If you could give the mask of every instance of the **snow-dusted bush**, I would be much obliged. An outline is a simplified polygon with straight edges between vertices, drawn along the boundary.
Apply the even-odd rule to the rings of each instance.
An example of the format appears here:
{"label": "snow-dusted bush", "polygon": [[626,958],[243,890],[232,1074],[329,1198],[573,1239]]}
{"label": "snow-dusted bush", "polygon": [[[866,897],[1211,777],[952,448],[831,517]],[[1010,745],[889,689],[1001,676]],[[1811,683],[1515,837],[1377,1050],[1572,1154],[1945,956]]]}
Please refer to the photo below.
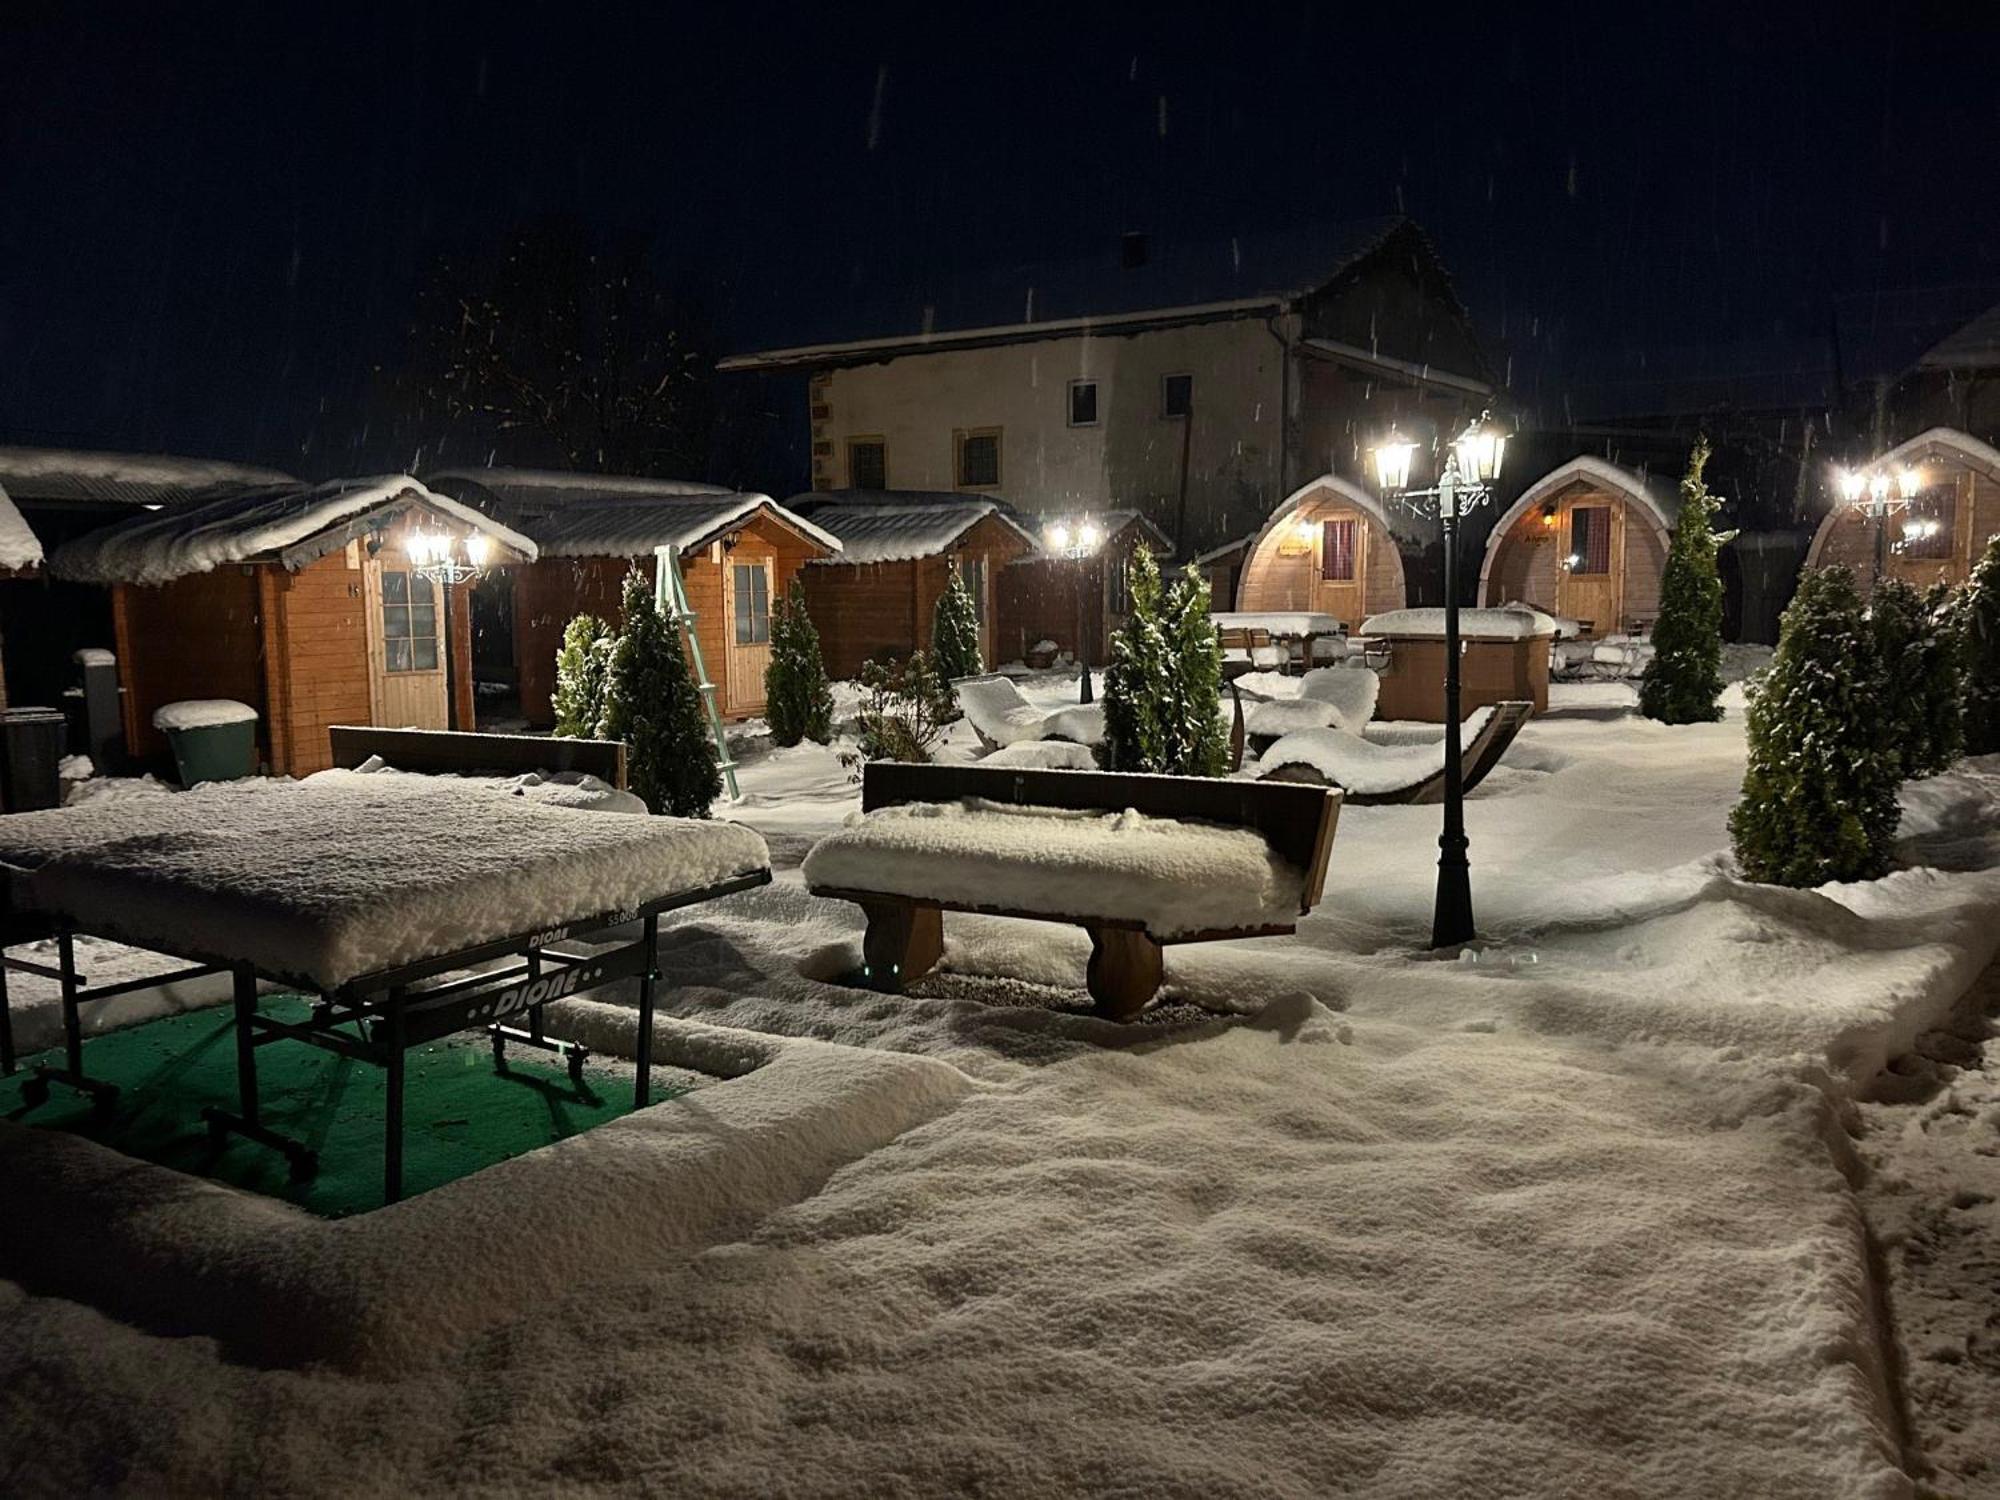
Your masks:
{"label": "snow-dusted bush", "polygon": [[1209,610],[1210,595],[1206,579],[1191,566],[1169,586],[1164,586],[1155,559],[1144,549],[1135,549],[1128,564],[1130,610],[1112,643],[1112,661],[1105,674],[1104,704],[1107,764],[1114,770],[1218,776],[1228,771],[1231,757],[1228,733],[1220,717],[1221,647]]}
{"label": "snow-dusted bush", "polygon": [[1850,572],[1843,567],[1807,572],[1783,618],[1780,642],[1771,666],[1752,689],[1748,714],[1749,758],[1741,798],[1730,817],[1734,853],[1747,879],[1799,887],[1874,878],[1885,873],[1899,813],[1900,760],[1889,738],[1882,700],[1882,671],[1875,638]]}
{"label": "snow-dusted bush", "polygon": [[1949,592],[1941,586],[1926,597],[1901,579],[1882,579],[1876,583],[1868,605],[1869,619],[1882,672],[1881,706],[1888,743],[1904,779],[1928,777],[1945,770],[1957,756],[1961,747],[1960,700],[1963,690],[1955,629],[1949,617]]}
{"label": "snow-dusted bush", "polygon": [[1680,486],[1681,504],[1662,579],[1660,611],[1651,635],[1655,654],[1644,670],[1639,691],[1640,712],[1646,716],[1672,725],[1720,720],[1723,591],[1717,567],[1717,552],[1727,535],[1715,532],[1710,526],[1719,503],[1702,478],[1711,451],[1705,437],[1697,440]]}
{"label": "snow-dusted bush", "polygon": [[1990,540],[1955,602],[1955,614],[1963,665],[1963,736],[1965,753],[1980,755],[2000,752],[2000,535]]}
{"label": "snow-dusted bush", "polygon": [[918,650],[902,663],[864,663],[859,680],[866,694],[858,715],[861,760],[891,760],[927,764],[944,726],[954,713],[950,686],[929,654]]}
{"label": "snow-dusted bush", "polygon": [[552,699],[556,736],[594,738],[601,734],[612,660],[618,639],[610,624],[595,616],[581,613],[568,622],[556,659],[554,688]]}
{"label": "snow-dusted bush", "polygon": [[622,599],[625,627],[613,655],[604,719],[606,736],[626,742],[630,789],[643,800],[653,814],[705,818],[722,785],[704,706],[684,653],[679,626],[661,614],[654,600],[652,583],[637,569],[626,576]]}
{"label": "snow-dusted bush", "polygon": [[931,657],[939,674],[948,681],[984,672],[980,648],[979,620],[974,600],[958,569],[954,566],[949,571],[947,585],[934,606]]}
{"label": "snow-dusted bush", "polygon": [[833,694],[824,665],[819,637],[807,611],[802,583],[795,577],[781,602],[771,628],[771,658],[765,674],[766,715],[774,741],[781,746],[793,746],[808,738],[825,745],[832,735]]}

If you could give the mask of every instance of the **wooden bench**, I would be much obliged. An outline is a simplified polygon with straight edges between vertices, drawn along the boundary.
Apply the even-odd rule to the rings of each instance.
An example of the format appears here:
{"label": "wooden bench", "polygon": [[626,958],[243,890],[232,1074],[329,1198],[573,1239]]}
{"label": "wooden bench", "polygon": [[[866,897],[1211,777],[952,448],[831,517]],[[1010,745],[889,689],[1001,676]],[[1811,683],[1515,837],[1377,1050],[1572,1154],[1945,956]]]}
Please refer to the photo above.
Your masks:
{"label": "wooden bench", "polygon": [[627,790],[626,747],[622,741],[363,726],[335,725],[328,729],[335,768],[354,769],[375,755],[397,771],[468,775],[517,775],[529,772],[589,774],[620,790]]}
{"label": "wooden bench", "polygon": [[[1340,791],[1291,784],[1106,772],[915,765],[873,761],[863,769],[863,813],[900,805],[981,802],[1029,808],[1116,813],[1130,809],[1148,817],[1252,830],[1301,877],[1298,916],[1310,911],[1320,898],[1342,798]],[[1037,909],[814,883],[808,868],[808,889],[815,895],[857,903],[868,918],[863,950],[871,982],[894,991],[930,972],[942,955],[942,910],[1073,924],[1084,928],[1093,940],[1086,985],[1100,1012],[1120,1021],[1135,1016],[1158,991],[1164,975],[1163,947],[1167,944],[1289,934],[1296,930],[1295,917],[1258,924],[1163,934],[1148,931],[1145,922],[1098,911]]]}

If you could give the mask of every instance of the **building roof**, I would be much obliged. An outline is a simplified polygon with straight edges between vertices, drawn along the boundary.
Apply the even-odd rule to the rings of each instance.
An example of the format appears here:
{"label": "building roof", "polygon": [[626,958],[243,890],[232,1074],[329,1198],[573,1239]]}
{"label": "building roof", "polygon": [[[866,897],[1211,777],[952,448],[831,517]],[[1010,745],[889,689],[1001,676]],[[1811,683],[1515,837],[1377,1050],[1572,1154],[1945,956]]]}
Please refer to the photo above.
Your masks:
{"label": "building roof", "polygon": [[49,561],[50,574],[86,583],[157,584],[234,563],[271,560],[296,569],[380,525],[389,516],[414,507],[426,508],[475,529],[519,555],[532,559],[539,552],[534,541],[479,511],[429,489],[411,476],[401,474],[337,480],[310,486],[297,481],[221,493],[209,492],[163,509],[131,517],[59,547]]}
{"label": "building roof", "polygon": [[1143,264],[1125,265],[1121,242],[1107,242],[1099,254],[1072,260],[938,272],[930,279],[903,286],[855,284],[841,297],[828,297],[821,320],[798,325],[797,345],[739,353],[720,362],[725,370],[770,369],[886,357],[913,349],[969,342],[1006,342],[1075,332],[1242,315],[1298,300],[1326,286],[1383,247],[1400,232],[1422,239],[1409,219],[1392,216],[1203,241],[1146,237]]}
{"label": "building roof", "polygon": [[141,455],[66,449],[0,446],[0,486],[18,501],[81,504],[164,505],[209,492],[240,491],[300,483],[291,476],[274,470],[229,462],[162,455]]}
{"label": "building roof", "polygon": [[833,534],[761,493],[736,491],[709,484],[618,475],[585,475],[571,472],[509,469],[460,469],[430,474],[425,482],[489,514],[500,516],[535,540],[546,557],[636,557],[650,554],[660,545],[684,551],[702,547],[760,513],[828,553],[839,553],[842,544]]}
{"label": "building roof", "polygon": [[17,570],[33,567],[43,561],[43,548],[4,488],[0,488],[0,569]]}
{"label": "building roof", "polygon": [[1996,304],[1928,349],[1918,361],[1918,368],[1942,370],[1988,370],[2000,367],[2000,304]]}
{"label": "building roof", "polygon": [[839,539],[841,555],[820,561],[852,564],[902,562],[946,553],[971,529],[989,516],[1020,535],[1030,546],[1039,549],[1038,539],[1003,501],[972,495],[932,492],[809,492],[787,501],[787,509],[806,512],[814,522]]}

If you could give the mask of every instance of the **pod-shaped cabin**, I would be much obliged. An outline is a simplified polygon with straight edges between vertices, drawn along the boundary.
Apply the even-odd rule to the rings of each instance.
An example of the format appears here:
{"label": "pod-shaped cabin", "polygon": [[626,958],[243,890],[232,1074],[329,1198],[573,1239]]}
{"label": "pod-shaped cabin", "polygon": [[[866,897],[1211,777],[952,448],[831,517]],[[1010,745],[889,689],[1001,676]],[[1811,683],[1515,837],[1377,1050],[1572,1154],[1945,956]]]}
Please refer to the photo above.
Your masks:
{"label": "pod-shaped cabin", "polygon": [[1277,508],[1249,544],[1243,559],[1234,604],[1216,598],[1216,609],[1248,612],[1297,611],[1332,615],[1352,630],[1370,616],[1404,608],[1407,601],[1404,569],[1396,531],[1381,500],[1351,481],[1327,474],[1298,489]]}
{"label": "pod-shaped cabin", "polygon": [[[1806,554],[1806,568],[1848,565],[1865,590],[1876,575],[1899,578],[1921,589],[1941,580],[1954,586],[1966,580],[1989,539],[2000,530],[2000,451],[1961,431],[1938,426],[1902,443],[1867,468],[1887,476],[1894,487],[1893,507],[1877,517],[1854,505],[1837,504],[1821,523]],[[1906,499],[1903,491],[1906,474],[1913,491]]]}
{"label": "pod-shaped cabin", "polygon": [[1497,520],[1490,531],[1480,576],[1479,603],[1491,608],[1519,601],[1558,618],[1577,622],[1584,637],[1643,633],[1659,615],[1662,579],[1678,493],[1643,474],[1593,457],[1580,455],[1535,480]]}

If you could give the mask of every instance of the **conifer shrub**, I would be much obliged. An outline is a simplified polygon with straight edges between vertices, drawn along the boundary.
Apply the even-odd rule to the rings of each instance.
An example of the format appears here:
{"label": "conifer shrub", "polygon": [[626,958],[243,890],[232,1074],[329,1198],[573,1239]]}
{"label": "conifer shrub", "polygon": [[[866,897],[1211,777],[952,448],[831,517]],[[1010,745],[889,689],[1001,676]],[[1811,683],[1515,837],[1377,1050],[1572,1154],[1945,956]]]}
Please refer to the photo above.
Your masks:
{"label": "conifer shrub", "polygon": [[686,660],[679,625],[661,614],[655,603],[652,583],[636,568],[625,577],[622,599],[625,626],[612,659],[604,722],[606,736],[626,742],[628,783],[653,814],[704,818],[722,787],[715,748],[702,699]]}
{"label": "conifer shrub", "polygon": [[1161,715],[1166,741],[1163,771],[1182,775],[1219,776],[1229,771],[1231,758],[1228,732],[1220,713],[1222,655],[1219,638],[1210,613],[1210,590],[1205,576],[1189,565],[1169,588],[1164,604],[1164,630],[1173,666],[1167,682]]}
{"label": "conifer shrub", "polygon": [[1955,625],[1963,672],[1963,747],[1966,754],[1983,755],[2000,752],[2000,535],[1991,540],[1954,602]]}
{"label": "conifer shrub", "polygon": [[1171,663],[1171,649],[1163,623],[1163,589],[1157,563],[1147,548],[1135,548],[1127,562],[1129,608],[1112,641],[1111,660],[1104,673],[1105,757],[1110,770],[1150,771],[1159,769],[1167,753],[1167,735],[1162,716],[1162,698]]}
{"label": "conifer shrub", "polygon": [[1903,580],[1889,578],[1877,581],[1868,604],[1869,621],[1882,674],[1881,706],[1888,743],[1903,779],[1933,776],[1946,769],[1958,755],[1962,739],[1960,700],[1963,692],[1955,627],[1949,615],[1949,591],[1941,587],[1924,596]]}
{"label": "conifer shrub", "polygon": [[1843,567],[1807,572],[1783,618],[1780,642],[1772,663],[1751,689],[1748,718],[1749,756],[1741,797],[1729,820],[1738,865],[1749,880],[1799,887],[1876,878],[1886,872],[1898,817],[1899,757],[1889,737],[1882,701],[1883,673],[1875,638],[1850,572]]}
{"label": "conifer shrub", "polygon": [[933,613],[931,663],[946,681],[978,675],[984,670],[981,654],[979,621],[974,598],[955,565],[950,569],[946,587],[937,600]]}
{"label": "conifer shrub", "polygon": [[863,665],[859,681],[866,695],[858,714],[859,756],[849,758],[850,767],[867,760],[891,760],[926,764],[954,710],[950,686],[929,654],[918,650],[903,661],[886,664],[872,661]]}
{"label": "conifer shrub", "polygon": [[1711,451],[1705,437],[1697,441],[1680,486],[1680,508],[1662,578],[1660,611],[1651,634],[1656,653],[1643,672],[1638,696],[1642,715],[1671,725],[1720,720],[1723,591],[1717,567],[1718,548],[1728,535],[1714,532],[1712,523],[1719,501],[1706,486],[1703,475]]}
{"label": "conifer shrub", "polygon": [[1206,579],[1191,566],[1166,586],[1151,553],[1136,548],[1128,564],[1130,610],[1112,643],[1112,661],[1105,674],[1106,763],[1115,770],[1219,777],[1228,771],[1231,757],[1227,727],[1220,716],[1221,648],[1209,610],[1210,596]]}
{"label": "conifer shrub", "polygon": [[765,674],[766,716],[775,744],[790,747],[808,738],[823,745],[832,737],[833,698],[816,629],[807,612],[802,581],[794,578],[771,626],[771,658]]}
{"label": "conifer shrub", "polygon": [[612,659],[618,641],[610,624],[593,615],[579,614],[568,623],[556,659],[552,704],[556,736],[594,738],[601,735]]}

